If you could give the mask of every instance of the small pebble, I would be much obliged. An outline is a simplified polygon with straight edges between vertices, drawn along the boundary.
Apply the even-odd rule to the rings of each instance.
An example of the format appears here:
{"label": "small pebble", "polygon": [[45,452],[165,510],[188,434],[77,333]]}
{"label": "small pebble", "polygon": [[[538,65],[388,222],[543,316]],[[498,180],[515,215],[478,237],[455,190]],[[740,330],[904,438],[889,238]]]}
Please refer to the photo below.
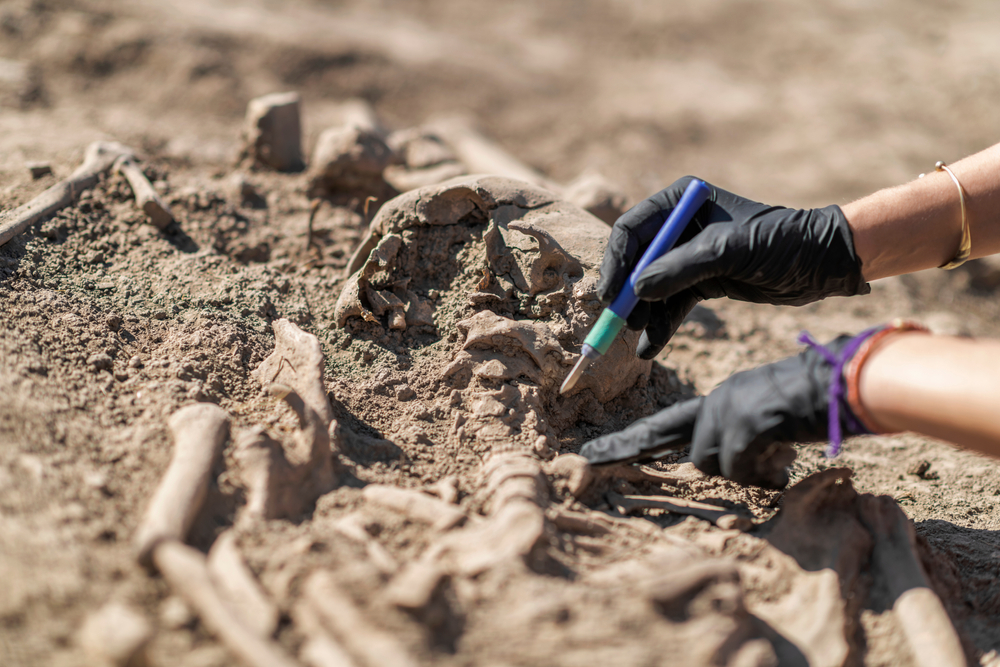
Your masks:
{"label": "small pebble", "polygon": [[930,472],[931,464],[928,460],[917,460],[907,468],[907,474],[914,475],[924,479],[930,479],[936,477],[936,474]]}
{"label": "small pebble", "polygon": [[407,401],[411,400],[416,397],[415,391],[408,385],[404,384],[397,387],[396,392],[396,396],[397,400],[402,401]]}
{"label": "small pebble", "polygon": [[84,475],[83,479],[85,486],[102,491],[106,491],[107,489],[108,478],[106,474],[100,471],[92,471]]}
{"label": "small pebble", "polygon": [[106,317],[105,322],[108,328],[112,331],[118,331],[120,328],[122,323],[122,319],[120,315],[116,314],[110,314]]}
{"label": "small pebble", "polygon": [[152,318],[156,320],[165,320],[167,317],[167,313],[163,310],[157,310],[152,313]]}
{"label": "small pebble", "polygon": [[135,355],[129,360],[128,365],[129,368],[136,369],[141,368],[143,365],[141,358],[137,355]]}
{"label": "small pebble", "polygon": [[50,164],[46,162],[28,162],[26,165],[31,175],[33,180],[37,180],[45,176],[53,174],[52,169]]}

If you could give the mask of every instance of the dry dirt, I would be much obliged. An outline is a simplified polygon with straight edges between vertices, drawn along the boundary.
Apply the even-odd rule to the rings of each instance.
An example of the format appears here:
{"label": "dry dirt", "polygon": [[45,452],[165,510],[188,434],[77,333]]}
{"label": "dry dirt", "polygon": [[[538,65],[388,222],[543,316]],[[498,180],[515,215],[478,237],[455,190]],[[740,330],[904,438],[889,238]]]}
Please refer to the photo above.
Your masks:
{"label": "dry dirt", "polygon": [[[152,3],[0,1],[0,209],[19,206],[74,170],[91,140],[113,139],[142,150],[146,175],[172,207],[178,223],[162,233],[145,223],[122,176],[110,175],[70,206],[0,249],[0,664],[77,665],[88,660],[80,630],[95,611],[116,600],[138,611],[154,630],[147,654],[154,665],[222,666],[234,660],[161,580],[137,565],[130,541],[172,454],[167,417],[189,402],[216,402],[232,416],[233,434],[189,543],[206,552],[227,529],[281,614],[274,636],[284,651],[300,657],[316,621],[301,609],[315,598],[348,600],[367,625],[386,628],[415,664],[492,665],[579,664],[914,664],[887,591],[871,564],[865,494],[891,495],[916,526],[918,552],[974,663],[993,664],[1000,649],[1000,587],[997,583],[1000,466],[992,460],[912,435],[856,439],[832,462],[816,447],[800,447],[792,482],[806,481],[785,513],[787,493],[764,493],[694,474],[678,453],[655,466],[675,483],[600,479],[574,499],[572,476],[546,461],[692,392],[706,392],[731,373],[792,354],[802,328],[822,339],[898,316],[914,317],[943,332],[997,336],[1000,308],[983,267],[878,281],[869,296],[792,309],[712,302],[697,310],[647,375],[606,405],[586,388],[569,407],[554,396],[553,377],[440,376],[469,333],[458,323],[480,310],[557,324],[565,305],[523,299],[504,307],[471,307],[463,295],[485,288],[479,273],[485,218],[445,235],[410,234],[411,247],[443,258],[408,288],[439,307],[434,326],[393,330],[388,319],[337,327],[335,314],[347,264],[388,191],[357,189],[325,196],[311,227],[308,174],[281,174],[237,163],[243,112],[256,95],[288,90],[301,92],[307,158],[321,130],[337,124],[344,99],[365,98],[391,131],[412,128],[440,116],[467,113],[488,136],[557,184],[594,169],[619,185],[633,203],[688,172],[752,198],[796,207],[843,203],[994,143],[1000,82],[1000,5],[983,1],[870,3],[714,0],[683,5],[642,0],[579,2],[241,2],[180,0]],[[247,517],[248,491],[237,456],[239,435],[260,426],[282,441],[294,436],[296,420],[251,374],[276,347],[272,323],[283,318],[318,337],[326,357],[325,377],[337,430],[339,484],[293,517]],[[721,529],[698,519],[654,512],[626,519],[617,513],[613,493],[663,494],[720,505],[756,522],[749,534]],[[534,485],[519,506],[529,518],[540,512],[540,536],[521,551],[491,533],[499,515],[498,451]],[[454,495],[465,526],[436,529],[370,500],[374,483]],[[421,606],[396,605],[391,583],[437,548],[446,573]],[[842,643],[813,656],[788,623],[794,615],[824,619],[814,600],[838,603],[825,628]],[[514,550],[484,565],[468,566],[468,544]],[[496,405],[520,407],[476,432],[469,425]],[[380,662],[349,644],[343,627],[331,629],[360,665]],[[48,161],[54,173],[33,181],[26,163]]]}

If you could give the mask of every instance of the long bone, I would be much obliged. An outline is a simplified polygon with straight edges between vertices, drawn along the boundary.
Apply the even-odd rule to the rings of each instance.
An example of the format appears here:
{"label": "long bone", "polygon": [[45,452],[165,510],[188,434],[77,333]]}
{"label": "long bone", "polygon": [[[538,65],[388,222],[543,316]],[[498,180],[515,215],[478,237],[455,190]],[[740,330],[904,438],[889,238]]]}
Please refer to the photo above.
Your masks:
{"label": "long bone", "polygon": [[319,571],[310,576],[303,585],[305,603],[318,619],[321,625],[330,631],[355,656],[361,658],[364,663],[370,667],[416,667],[417,662],[390,632],[368,621],[354,602],[329,572]]}
{"label": "long bone", "polygon": [[200,403],[181,408],[170,417],[168,424],[175,441],[174,455],[166,472],[149,503],[134,540],[140,563],[149,566],[152,561],[152,552],[160,542],[171,540],[183,542],[205,499],[213,466],[228,436],[230,420],[226,412],[214,404]]}
{"label": "long bone", "polygon": [[157,569],[174,590],[196,611],[207,629],[216,636],[241,662],[249,667],[297,667],[297,663],[273,642],[262,638],[239,620],[215,587],[204,554],[176,540],[168,540],[158,544],[153,553],[153,561]]}
{"label": "long bone", "polygon": [[239,437],[234,456],[238,464],[240,477],[248,492],[246,515],[255,518],[295,517],[320,496],[335,487],[339,471],[334,463],[329,430],[320,417],[292,388],[281,384],[274,384],[269,387],[269,393],[284,401],[297,415],[299,424],[293,435],[291,446],[284,447],[259,428],[250,429]]}
{"label": "long bone", "polygon": [[962,667],[967,664],[966,657],[948,614],[931,586],[923,569],[916,551],[915,537],[912,526],[900,507],[889,497],[862,496],[860,500],[860,517],[874,539],[872,563],[881,580],[886,581],[891,595],[895,599],[893,609],[897,616],[918,667]]}
{"label": "long bone", "polygon": [[334,456],[338,444],[337,429],[324,382],[324,355],[318,338],[285,319],[274,321],[275,349],[252,373],[270,394],[282,400],[296,413],[299,423],[289,446],[284,447],[260,429],[244,432],[238,440],[235,454],[241,478],[248,491],[247,514],[254,517],[273,518],[297,515],[320,495],[335,486],[339,468]]}
{"label": "long bone", "polygon": [[160,197],[138,165],[132,155],[124,155],[117,159],[114,165],[114,170],[123,175],[128,182],[133,192],[137,207],[144,212],[152,224],[161,230],[165,229],[174,219],[169,207]]}
{"label": "long bone", "polygon": [[624,496],[610,491],[607,495],[609,501],[625,515],[643,509],[661,509],[675,514],[690,515],[710,522],[723,529],[735,529],[745,531],[752,527],[752,522],[747,518],[736,514],[723,508],[705,503],[678,498],[672,498],[657,496],[642,496],[634,495]]}
{"label": "long bone", "polygon": [[224,410],[212,404],[195,404],[178,410],[167,422],[175,440],[174,457],[153,497],[136,534],[135,543],[141,563],[160,572],[174,591],[196,610],[204,625],[221,640],[224,645],[248,667],[293,667],[297,664],[274,643],[260,636],[242,622],[216,588],[205,555],[184,544],[187,534],[205,499],[213,465],[229,433],[229,417]]}
{"label": "long bone", "polygon": [[227,531],[218,537],[209,552],[208,559],[208,568],[214,584],[245,627],[263,638],[271,637],[277,628],[279,620],[279,612],[276,606],[268,597],[248,567],[238,549],[233,531]]}
{"label": "long bone", "polygon": [[0,212],[0,247],[35,223],[72,204],[83,191],[92,188],[97,182],[101,174],[106,173],[121,156],[133,156],[133,150],[117,142],[94,142],[86,149],[84,161],[69,177],[55,184],[28,202],[10,211]]}

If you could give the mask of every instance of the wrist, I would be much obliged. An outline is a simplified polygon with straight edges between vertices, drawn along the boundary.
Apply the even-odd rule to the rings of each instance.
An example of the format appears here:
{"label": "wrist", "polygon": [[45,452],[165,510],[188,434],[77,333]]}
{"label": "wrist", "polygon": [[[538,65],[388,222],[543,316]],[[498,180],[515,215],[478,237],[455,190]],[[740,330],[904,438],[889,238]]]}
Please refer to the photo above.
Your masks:
{"label": "wrist", "polygon": [[844,379],[846,387],[845,397],[848,408],[859,422],[872,434],[886,434],[902,431],[890,420],[886,420],[880,405],[870,399],[874,396],[878,396],[880,392],[873,385],[871,373],[866,372],[885,349],[901,339],[913,335],[929,334],[929,329],[914,322],[901,320],[895,320],[872,335],[864,342],[844,368]]}
{"label": "wrist", "polygon": [[[925,176],[905,184],[883,190],[841,207],[852,234],[865,279],[869,281],[942,266],[953,258],[963,226],[959,195],[950,177],[945,173],[932,171]],[[899,242],[904,237],[910,242]]]}

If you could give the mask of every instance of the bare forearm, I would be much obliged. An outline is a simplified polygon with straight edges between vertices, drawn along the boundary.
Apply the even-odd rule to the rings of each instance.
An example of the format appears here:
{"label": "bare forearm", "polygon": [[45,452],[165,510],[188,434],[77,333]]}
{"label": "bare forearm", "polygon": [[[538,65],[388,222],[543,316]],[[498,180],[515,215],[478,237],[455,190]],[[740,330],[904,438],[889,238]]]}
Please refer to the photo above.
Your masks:
{"label": "bare forearm", "polygon": [[[854,235],[855,247],[862,262],[864,278],[871,280],[940,266],[955,257],[961,237],[961,212],[958,191],[951,177],[930,167],[927,176],[903,185],[881,191],[842,207]],[[949,165],[965,190],[967,211],[972,241],[972,259],[1000,252],[1000,144],[981,152]]]}
{"label": "bare forearm", "polygon": [[894,335],[874,352],[862,369],[859,388],[861,402],[880,426],[889,431],[911,431],[938,438],[1000,458],[1000,341],[967,339],[914,333]]}

